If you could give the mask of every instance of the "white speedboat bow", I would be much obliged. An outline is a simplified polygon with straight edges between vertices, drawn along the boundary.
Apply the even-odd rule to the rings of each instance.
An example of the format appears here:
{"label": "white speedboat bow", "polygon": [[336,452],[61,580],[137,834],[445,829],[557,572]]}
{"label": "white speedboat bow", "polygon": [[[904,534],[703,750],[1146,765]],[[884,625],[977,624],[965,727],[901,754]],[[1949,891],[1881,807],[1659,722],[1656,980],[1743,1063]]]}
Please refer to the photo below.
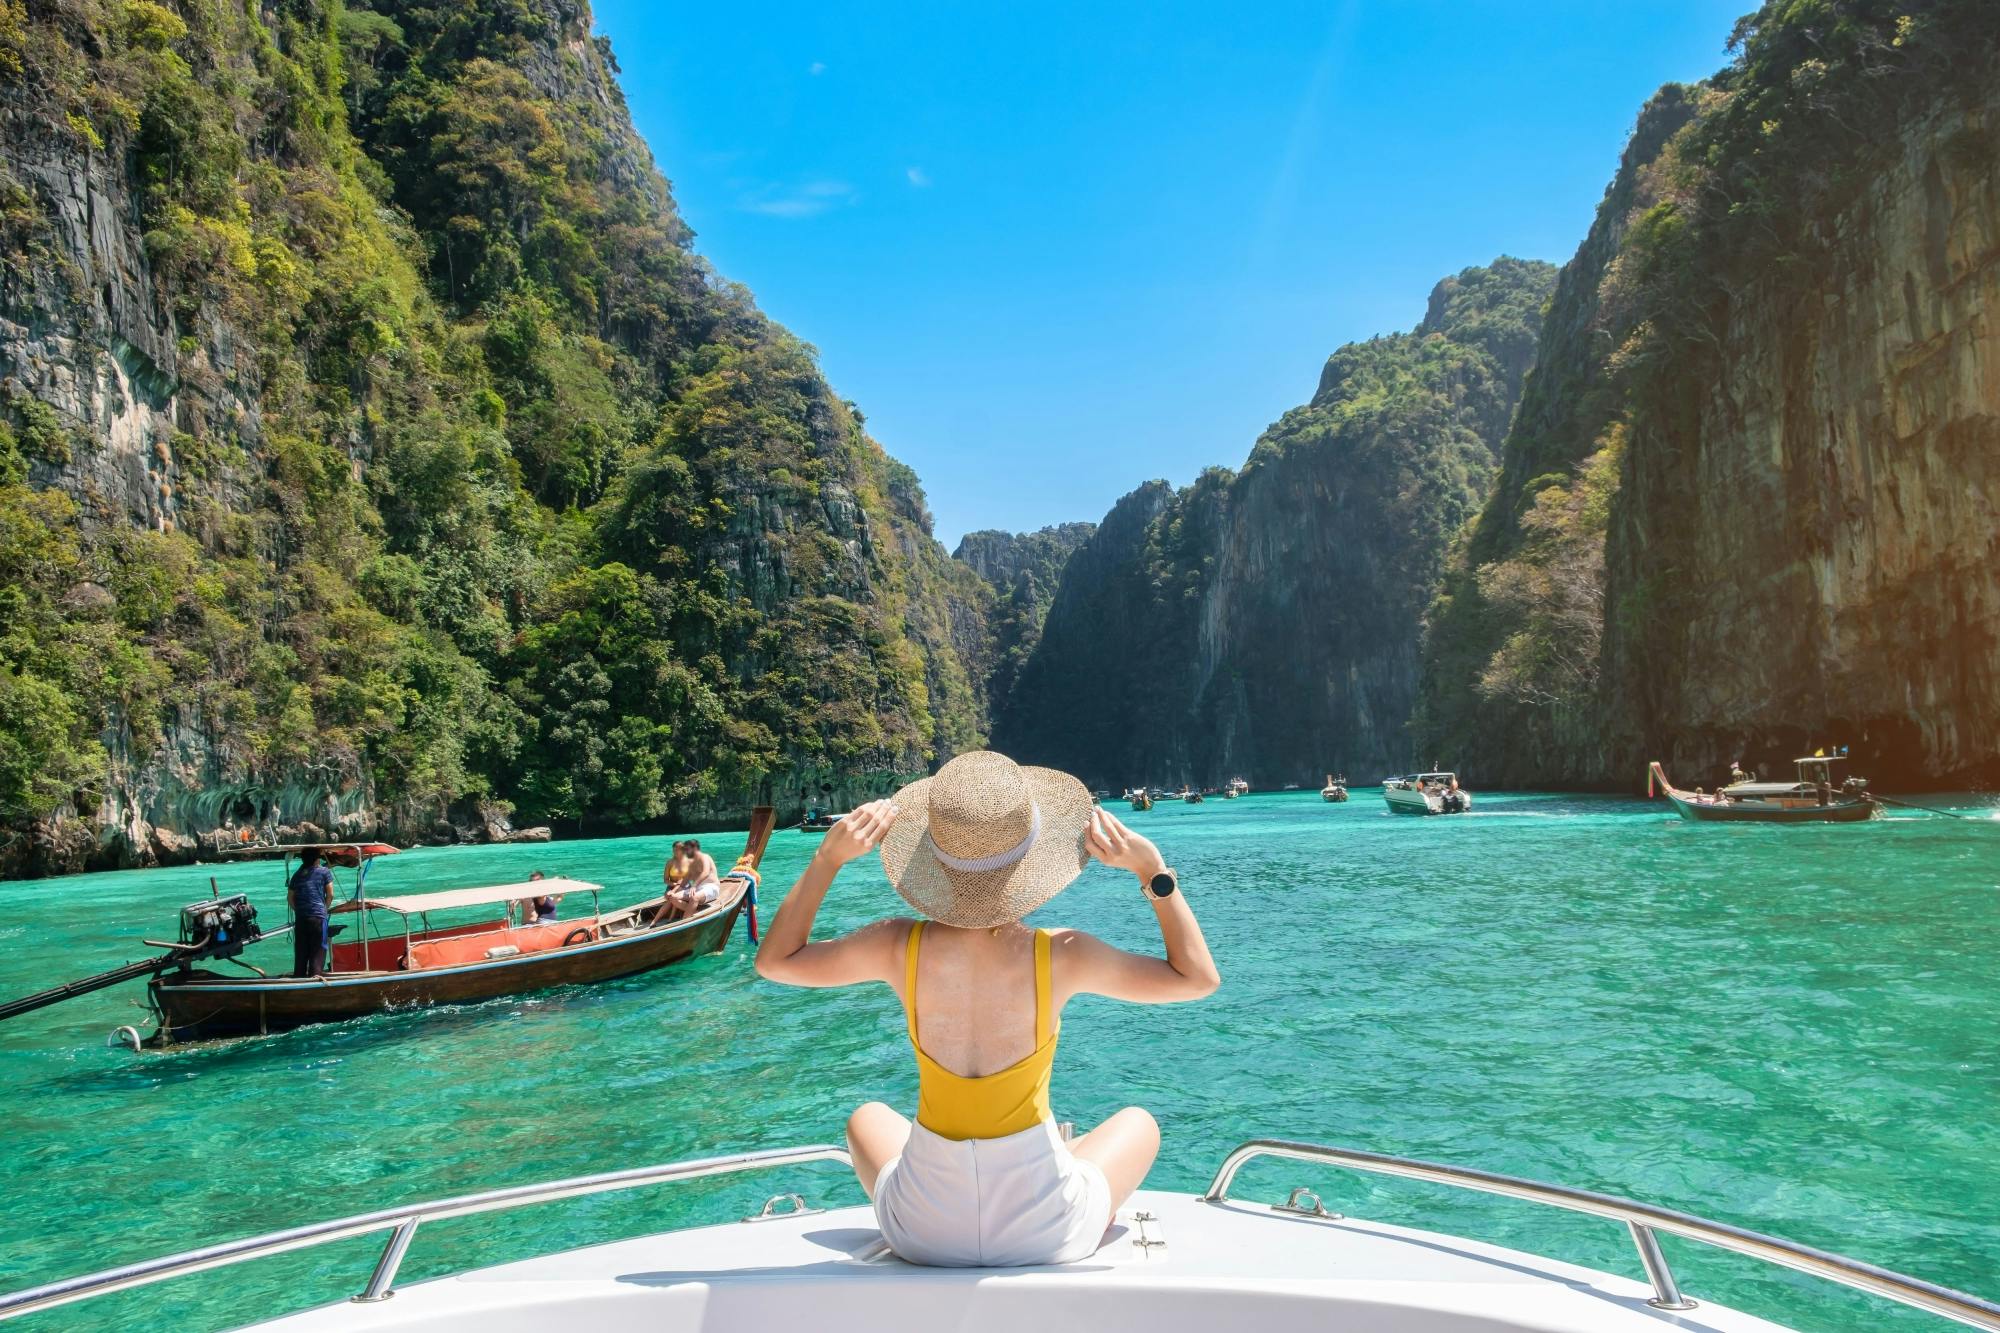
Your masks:
{"label": "white speedboat bow", "polygon": [[[839,1147],[804,1147],[640,1168],[390,1209],[227,1243],[0,1297],[0,1320],[250,1259],[383,1231],[390,1238],[364,1288],[348,1301],[251,1325],[280,1333],[388,1329],[481,1332],[550,1328],[665,1333],[753,1333],[792,1326],[824,1333],[881,1333],[885,1330],[1130,1329],[1158,1333],[1212,1333],[1215,1328],[1298,1325],[1430,1333],[1654,1333],[1671,1328],[1717,1333],[1785,1333],[1782,1326],[1681,1292],[1657,1241],[1664,1232],[1797,1270],[1977,1328],[2000,1331],[2000,1305],[1826,1252],[1628,1200],[1435,1163],[1277,1140],[1253,1140],[1230,1153],[1203,1196],[1142,1191],[1130,1199],[1094,1257],[1071,1265],[1019,1269],[936,1269],[905,1264],[887,1250],[867,1207],[817,1211],[795,1194],[776,1195],[757,1217],[566,1251],[396,1288],[396,1274],[421,1224],[528,1204],[707,1176],[848,1159]],[[1590,1214],[1627,1227],[1648,1280],[1644,1282],[1454,1236],[1340,1216],[1303,1187],[1275,1205],[1229,1197],[1237,1169],[1260,1156],[1428,1181]]]}

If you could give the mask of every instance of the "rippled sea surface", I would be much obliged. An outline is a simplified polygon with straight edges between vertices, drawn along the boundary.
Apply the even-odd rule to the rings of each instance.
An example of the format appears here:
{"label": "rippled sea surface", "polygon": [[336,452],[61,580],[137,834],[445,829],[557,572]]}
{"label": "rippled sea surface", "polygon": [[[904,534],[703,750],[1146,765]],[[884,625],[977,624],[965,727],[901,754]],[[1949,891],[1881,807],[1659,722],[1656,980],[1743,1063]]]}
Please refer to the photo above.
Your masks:
{"label": "rippled sea surface", "polygon": [[[1225,976],[1221,991],[1199,1004],[1145,1010],[1085,998],[1068,1009],[1054,1087],[1059,1116],[1087,1124],[1130,1102],[1153,1109],[1166,1134],[1151,1186],[1196,1191],[1238,1141],[1267,1134],[1436,1159],[1617,1193],[1825,1247],[1994,1298],[2000,1286],[2000,813],[1986,797],[1929,797],[1980,822],[1911,815],[1855,827],[1722,827],[1685,824],[1649,802],[1537,795],[1485,796],[1471,816],[1391,817],[1372,788],[1340,807],[1294,792],[1126,814],[1177,865]],[[105,1045],[116,1024],[144,1022],[135,983],[0,1025],[1,1196],[0,1286],[7,1289],[269,1229],[422,1198],[741,1149],[838,1140],[845,1112],[862,1099],[914,1103],[914,1074],[893,996],[884,988],[805,993],[758,981],[741,930],[723,953],[628,981],[139,1056]],[[171,935],[178,906],[209,891],[249,891],[268,922],[285,916],[278,868],[267,862],[0,884],[0,996],[21,993],[139,956],[139,938]],[[807,1167],[426,1225],[404,1279],[667,1226],[733,1219],[790,1188],[823,1205],[861,1201],[851,1177]],[[1639,1276],[1629,1243],[1616,1225],[1425,1186],[1287,1163],[1247,1169],[1237,1192],[1272,1199],[1308,1183],[1347,1213],[1471,1235]],[[363,1239],[45,1313],[23,1328],[228,1327],[358,1291],[380,1243]],[[604,884],[609,905],[656,891],[665,837],[418,851],[377,862],[375,892],[518,881],[534,868]],[[1667,1240],[1684,1288],[1806,1329],[1903,1329],[1942,1325],[1778,1271]],[[1034,921],[1088,928],[1126,947],[1158,947],[1152,919],[1130,877],[1095,866]],[[871,857],[836,883],[821,928],[848,928],[901,907]],[[765,918],[813,850],[813,839],[784,830],[766,858]],[[290,965],[283,940],[251,956],[277,971]],[[703,837],[726,865],[742,835]]]}

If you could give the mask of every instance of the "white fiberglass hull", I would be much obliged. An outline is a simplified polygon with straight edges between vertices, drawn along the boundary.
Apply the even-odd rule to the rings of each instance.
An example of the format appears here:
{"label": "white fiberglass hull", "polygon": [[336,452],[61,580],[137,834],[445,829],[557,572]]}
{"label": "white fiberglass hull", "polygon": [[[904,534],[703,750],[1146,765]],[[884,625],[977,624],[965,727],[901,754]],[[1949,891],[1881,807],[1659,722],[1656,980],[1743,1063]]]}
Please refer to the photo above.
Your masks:
{"label": "white fiberglass hull", "polygon": [[[1012,1333],[1024,1327],[1188,1333],[1259,1327],[1396,1330],[1400,1333],[1652,1333],[1690,1326],[1688,1319],[1648,1306],[1649,1287],[1626,1278],[1459,1238],[1350,1219],[1306,1217],[1238,1201],[1210,1205],[1183,1194],[1143,1192],[1132,1199],[1096,1256],[1070,1266],[1021,1269],[931,1269],[907,1265],[886,1252],[869,1209],[857,1208],[664,1234],[552,1255],[408,1286],[380,1304],[340,1304],[254,1326],[277,1333],[396,1329],[492,1333],[558,1328],[620,1333],[758,1333],[790,1328],[826,1333],[954,1330],[958,1333]],[[1780,1326],[1703,1301],[1696,1326],[1710,1333],[1784,1333]]]}
{"label": "white fiberglass hull", "polygon": [[1407,789],[1394,787],[1385,789],[1384,798],[1391,811],[1400,814],[1428,815],[1441,813],[1441,802],[1437,797]]}

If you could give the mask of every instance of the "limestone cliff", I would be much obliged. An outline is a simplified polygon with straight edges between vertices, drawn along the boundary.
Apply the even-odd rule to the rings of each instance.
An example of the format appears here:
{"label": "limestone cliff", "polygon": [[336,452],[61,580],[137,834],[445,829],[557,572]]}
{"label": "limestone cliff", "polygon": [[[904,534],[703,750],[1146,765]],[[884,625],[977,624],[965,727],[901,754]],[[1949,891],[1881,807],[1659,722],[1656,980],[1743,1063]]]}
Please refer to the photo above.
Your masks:
{"label": "limestone cliff", "polygon": [[226,5],[80,0],[0,12],[0,574],[0,874],[152,863],[243,832],[505,837],[510,813],[579,830],[736,820],[759,797],[789,806],[835,773],[859,797],[984,738],[984,587],[933,540],[920,488],[825,383],[812,354],[705,264],[627,114],[611,52],[580,1]]}
{"label": "limestone cliff", "polygon": [[990,590],[984,628],[986,642],[979,656],[986,688],[985,717],[1007,712],[1019,674],[1039,644],[1045,619],[1072,554],[1095,532],[1094,524],[1078,522],[1045,527],[1033,533],[1017,534],[987,529],[966,534],[954,552],[953,561],[972,571]]}
{"label": "limestone cliff", "polygon": [[1440,282],[1415,330],[1344,347],[1328,359],[1313,399],[1268,429],[1239,475],[1215,468],[1178,496],[1158,482],[1127,496],[1069,562],[1037,651],[1023,670],[1010,707],[995,714],[995,742],[1020,758],[1070,767],[1099,786],[1164,781],[1212,784],[1239,774],[1258,784],[1315,781],[1328,770],[1377,776],[1416,757],[1405,728],[1413,705],[1419,625],[1453,535],[1480,502],[1535,349],[1535,331],[1553,275],[1551,266],[1505,258]]}
{"label": "limestone cliff", "polygon": [[1886,12],[1768,7],[1744,22],[1737,62],[1704,87],[1668,90],[1647,113],[1590,237],[1564,274],[1497,488],[1437,606],[1427,647],[1424,727],[1431,746],[1482,782],[1635,787],[1654,756],[1686,783],[1712,783],[1736,757],[1774,772],[1817,745],[1849,744],[1858,770],[1891,787],[1947,786],[2000,780],[2000,137],[2000,28],[1982,5],[1942,3]]}

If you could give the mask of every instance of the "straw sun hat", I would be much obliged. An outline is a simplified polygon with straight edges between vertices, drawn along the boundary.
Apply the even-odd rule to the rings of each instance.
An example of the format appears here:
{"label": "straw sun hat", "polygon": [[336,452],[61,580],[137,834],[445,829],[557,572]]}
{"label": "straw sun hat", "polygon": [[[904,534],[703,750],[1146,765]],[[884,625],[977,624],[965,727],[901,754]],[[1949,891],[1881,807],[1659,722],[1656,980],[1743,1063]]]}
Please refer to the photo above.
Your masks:
{"label": "straw sun hat", "polygon": [[901,812],[879,846],[883,864],[896,891],[924,916],[953,927],[986,928],[1017,921],[1054,897],[1076,877],[1088,860],[1083,838],[1094,802],[1081,781],[1057,770],[1020,766],[1001,754],[981,751],[960,755],[943,766],[936,775],[907,785],[893,797]]}

